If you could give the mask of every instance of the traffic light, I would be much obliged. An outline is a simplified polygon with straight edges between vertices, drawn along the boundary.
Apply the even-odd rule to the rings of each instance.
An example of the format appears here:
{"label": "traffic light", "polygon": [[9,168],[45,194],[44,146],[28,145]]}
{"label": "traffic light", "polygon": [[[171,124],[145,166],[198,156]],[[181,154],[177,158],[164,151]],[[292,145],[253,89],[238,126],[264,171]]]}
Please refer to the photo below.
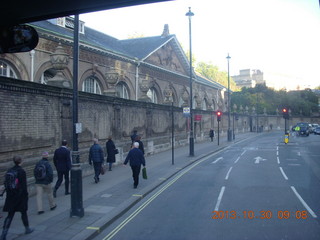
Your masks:
{"label": "traffic light", "polygon": [[222,112],[221,111],[217,111],[216,113],[217,117],[217,121],[221,121]]}
{"label": "traffic light", "polygon": [[289,119],[289,113],[288,108],[283,108],[282,110],[284,120],[285,119]]}

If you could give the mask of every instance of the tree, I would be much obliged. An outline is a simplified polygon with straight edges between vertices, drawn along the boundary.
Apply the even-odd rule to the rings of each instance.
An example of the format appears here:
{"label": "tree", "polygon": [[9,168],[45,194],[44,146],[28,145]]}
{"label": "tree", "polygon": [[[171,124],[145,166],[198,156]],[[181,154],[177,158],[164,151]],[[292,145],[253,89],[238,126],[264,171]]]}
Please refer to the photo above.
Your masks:
{"label": "tree", "polygon": [[[228,86],[228,73],[223,71],[220,71],[218,67],[218,66],[213,65],[210,61],[209,63],[203,62],[198,62],[195,70],[208,79],[212,81],[217,82],[221,84],[227,88]],[[230,89],[233,91],[237,90],[237,86],[236,85],[232,78],[230,76]]]}

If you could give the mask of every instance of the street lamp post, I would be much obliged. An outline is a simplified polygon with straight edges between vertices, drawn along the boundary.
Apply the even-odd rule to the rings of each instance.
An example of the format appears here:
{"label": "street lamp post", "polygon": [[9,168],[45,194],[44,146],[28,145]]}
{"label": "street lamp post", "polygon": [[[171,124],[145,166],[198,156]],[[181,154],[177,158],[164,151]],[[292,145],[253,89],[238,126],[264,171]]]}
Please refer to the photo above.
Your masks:
{"label": "street lamp post", "polygon": [[189,44],[190,70],[190,120],[190,127],[189,146],[189,156],[194,156],[194,144],[193,121],[193,103],[192,84],[192,53],[191,34],[191,19],[194,14],[195,13],[191,12],[191,7],[189,7],[189,11],[186,14],[186,15],[189,19]]}
{"label": "street lamp post", "polygon": [[228,141],[232,141],[232,136],[231,123],[230,110],[231,112],[230,103],[230,80],[229,65],[229,61],[231,57],[229,56],[229,52],[227,57],[228,67]]}
{"label": "street lamp post", "polygon": [[84,216],[83,202],[82,195],[82,172],[79,159],[78,141],[78,137],[79,129],[77,129],[78,121],[78,71],[79,49],[79,15],[76,14],[74,20],[74,35],[73,58],[74,59],[73,66],[73,141],[72,158],[71,181],[71,207],[70,216],[73,217],[73,216],[82,217]]}

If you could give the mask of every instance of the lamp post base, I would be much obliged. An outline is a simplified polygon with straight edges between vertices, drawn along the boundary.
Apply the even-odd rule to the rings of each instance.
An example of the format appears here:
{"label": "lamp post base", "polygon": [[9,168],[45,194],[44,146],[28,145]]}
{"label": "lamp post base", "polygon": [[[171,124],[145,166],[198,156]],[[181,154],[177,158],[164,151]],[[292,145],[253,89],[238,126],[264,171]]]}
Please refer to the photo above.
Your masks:
{"label": "lamp post base", "polygon": [[189,139],[189,156],[192,156],[190,157],[194,156],[194,139],[195,138],[191,137]]}
{"label": "lamp post base", "polygon": [[228,129],[228,141],[232,141],[232,130],[230,129]]}
{"label": "lamp post base", "polygon": [[82,172],[81,167],[79,163],[75,164],[72,164],[71,175],[71,206],[70,217],[83,217],[84,215],[83,203],[82,192]]}

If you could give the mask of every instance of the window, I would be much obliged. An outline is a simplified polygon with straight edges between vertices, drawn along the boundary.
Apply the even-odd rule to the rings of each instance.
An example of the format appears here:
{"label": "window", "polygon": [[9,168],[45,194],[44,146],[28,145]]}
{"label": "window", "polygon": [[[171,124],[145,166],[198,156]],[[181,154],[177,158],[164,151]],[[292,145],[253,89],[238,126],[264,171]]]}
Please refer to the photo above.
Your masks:
{"label": "window", "polygon": [[89,77],[83,82],[82,91],[91,93],[100,94],[101,94],[101,91],[97,78],[93,77],[95,76],[91,76]]}
{"label": "window", "polygon": [[116,86],[116,90],[117,94],[118,97],[126,99],[130,99],[127,85],[123,82],[119,82]]}
{"label": "window", "polygon": [[10,64],[7,63],[1,60],[0,61],[0,76],[8,77],[17,79],[18,78],[17,75],[14,70],[10,65]]}
{"label": "window", "polygon": [[45,71],[41,76],[40,82],[43,84],[47,84],[48,80],[53,78],[56,74],[56,70],[52,69],[49,69]]}
{"label": "window", "polygon": [[147,96],[150,98],[152,103],[158,103],[158,99],[157,97],[156,90],[153,88],[149,89],[149,91],[147,92]]}

